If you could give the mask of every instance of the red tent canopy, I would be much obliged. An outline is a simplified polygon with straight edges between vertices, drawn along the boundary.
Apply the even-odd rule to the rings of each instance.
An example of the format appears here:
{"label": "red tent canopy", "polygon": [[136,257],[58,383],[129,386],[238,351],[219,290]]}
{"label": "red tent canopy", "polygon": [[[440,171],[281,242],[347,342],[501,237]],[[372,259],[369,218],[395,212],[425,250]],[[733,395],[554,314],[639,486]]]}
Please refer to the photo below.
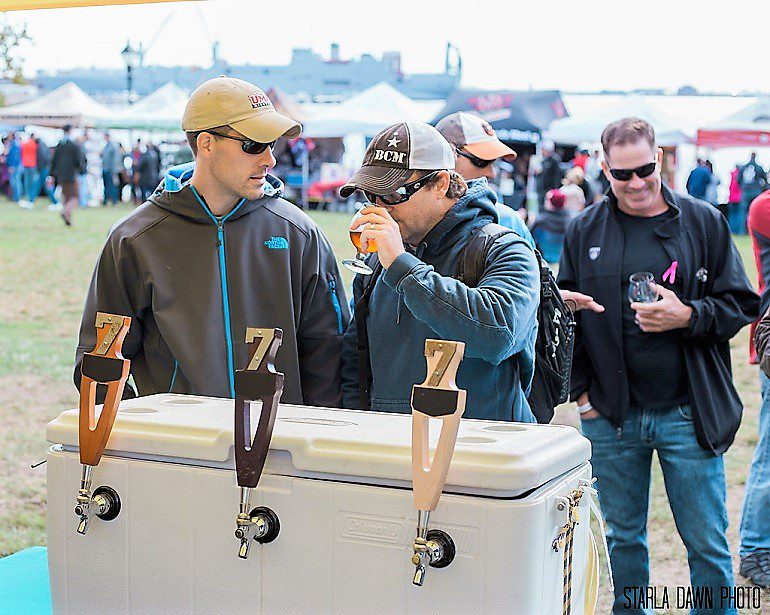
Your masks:
{"label": "red tent canopy", "polygon": [[714,148],[742,146],[749,147],[770,145],[770,127],[766,130],[751,130],[731,129],[727,128],[721,129],[699,129],[697,135],[697,145]]}
{"label": "red tent canopy", "polygon": [[722,120],[711,126],[698,130],[697,137],[697,145],[714,148],[725,147],[745,147],[770,146],[770,98],[764,98],[737,113]]}

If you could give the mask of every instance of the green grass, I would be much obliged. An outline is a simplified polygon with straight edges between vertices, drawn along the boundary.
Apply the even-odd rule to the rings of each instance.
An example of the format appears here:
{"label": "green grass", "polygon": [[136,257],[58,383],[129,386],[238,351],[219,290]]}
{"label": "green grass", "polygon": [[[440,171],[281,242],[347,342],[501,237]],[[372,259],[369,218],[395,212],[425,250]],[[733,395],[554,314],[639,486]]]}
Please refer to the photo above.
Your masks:
{"label": "green grass", "polygon": [[[77,406],[77,394],[72,382],[72,365],[82,307],[93,268],[108,231],[119,218],[131,212],[130,206],[76,210],[73,228],[65,227],[57,213],[47,211],[41,200],[33,211],[24,211],[2,199],[0,209],[0,411],[0,556],[34,545],[45,544],[45,465],[33,470],[29,465],[44,458],[48,445],[44,437],[45,424],[65,409]],[[737,537],[743,488],[756,439],[759,402],[757,368],[747,364],[747,327],[732,342],[735,381],[747,409],[735,443],[724,459],[728,478],[729,537],[733,553],[737,553]],[[655,463],[651,502],[649,541],[651,550],[653,584],[674,586],[688,584],[686,556],[669,511],[659,469]],[[338,260],[353,255],[347,229],[350,215],[326,212],[310,212],[329,238]],[[757,278],[749,239],[741,236],[735,239],[753,283]],[[559,421],[574,422],[574,407],[559,408]],[[349,291],[352,274],[341,267],[343,279]],[[605,593],[600,603],[605,611],[609,600]]]}

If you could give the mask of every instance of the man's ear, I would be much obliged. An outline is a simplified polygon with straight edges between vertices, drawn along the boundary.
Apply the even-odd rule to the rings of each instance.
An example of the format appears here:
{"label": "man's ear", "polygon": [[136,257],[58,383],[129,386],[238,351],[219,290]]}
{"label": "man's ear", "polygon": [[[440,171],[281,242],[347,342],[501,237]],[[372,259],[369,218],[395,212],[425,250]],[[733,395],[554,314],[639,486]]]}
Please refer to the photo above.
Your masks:
{"label": "man's ear", "polygon": [[443,170],[438,173],[438,177],[437,181],[434,186],[434,188],[437,192],[440,197],[445,197],[450,186],[450,175],[449,171]]}
{"label": "man's ear", "polygon": [[198,134],[196,139],[197,147],[199,153],[209,153],[214,140],[212,135],[206,132],[202,132]]}

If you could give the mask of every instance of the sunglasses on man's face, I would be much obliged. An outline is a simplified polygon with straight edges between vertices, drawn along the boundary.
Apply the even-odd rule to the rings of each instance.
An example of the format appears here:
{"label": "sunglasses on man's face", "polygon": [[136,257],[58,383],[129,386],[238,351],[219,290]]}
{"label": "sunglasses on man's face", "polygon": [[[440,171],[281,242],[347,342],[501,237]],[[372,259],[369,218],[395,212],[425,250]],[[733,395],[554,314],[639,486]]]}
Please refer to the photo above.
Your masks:
{"label": "sunglasses on man's face", "polygon": [[363,190],[364,194],[370,203],[375,204],[377,198],[386,205],[394,206],[407,201],[419,190],[427,184],[431,178],[435,176],[439,171],[433,171],[413,182],[407,183],[396,190],[390,193],[383,195],[376,194],[369,191]]}
{"label": "sunglasses on man's face", "polygon": [[654,172],[658,162],[652,162],[633,169],[609,169],[610,173],[615,180],[624,181],[630,181],[634,173],[640,178],[645,178],[649,176]]}
{"label": "sunglasses on man's face", "polygon": [[216,136],[241,142],[241,146],[244,153],[252,155],[256,155],[261,154],[269,148],[272,149],[277,141],[273,141],[268,143],[264,143],[242,138],[210,131],[203,131]]}
{"label": "sunglasses on man's face", "polygon": [[487,160],[479,158],[461,149],[457,148],[456,149],[457,154],[469,160],[475,166],[479,168],[485,168],[492,164],[496,160]]}

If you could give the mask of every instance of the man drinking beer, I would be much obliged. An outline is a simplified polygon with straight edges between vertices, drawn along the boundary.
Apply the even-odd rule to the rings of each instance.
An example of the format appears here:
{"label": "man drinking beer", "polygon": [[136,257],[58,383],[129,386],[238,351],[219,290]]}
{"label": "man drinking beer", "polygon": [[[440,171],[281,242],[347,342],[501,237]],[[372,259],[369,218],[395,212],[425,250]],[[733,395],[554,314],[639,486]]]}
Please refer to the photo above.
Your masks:
{"label": "man drinking beer", "polygon": [[392,125],[374,138],[365,154],[363,165],[340,192],[345,198],[358,188],[370,203],[350,225],[351,232],[361,227],[360,250],[366,252],[374,241],[378,251],[366,260],[375,273],[357,275],[353,284],[356,316],[343,337],[343,403],[346,407],[409,413],[411,385],[425,380],[424,346],[426,338],[440,338],[465,342],[465,358],[458,371],[457,384],[469,392],[466,417],[534,422],[525,394],[533,376],[536,319],[539,297],[539,273],[533,250],[517,235],[509,232],[495,239],[485,254],[482,275],[473,288],[457,278],[458,266],[472,232],[496,220],[495,197],[484,181],[465,182],[455,170],[455,151],[436,129],[424,123],[409,122]]}

